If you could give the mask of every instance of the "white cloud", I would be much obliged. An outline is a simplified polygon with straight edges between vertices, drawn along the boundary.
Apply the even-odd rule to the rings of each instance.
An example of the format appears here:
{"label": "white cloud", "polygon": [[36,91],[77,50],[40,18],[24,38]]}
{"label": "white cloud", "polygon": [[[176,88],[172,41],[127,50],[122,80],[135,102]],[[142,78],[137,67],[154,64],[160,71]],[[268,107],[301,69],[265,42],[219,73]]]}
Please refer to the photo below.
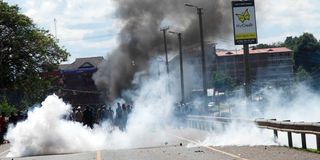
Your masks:
{"label": "white cloud", "polygon": [[[317,6],[320,6],[320,0],[256,0],[256,7],[258,39],[258,43],[268,43],[279,42],[284,41],[287,36],[298,36],[305,32],[313,33],[320,40],[320,35],[318,29],[320,26],[320,11]],[[218,48],[230,49],[242,47],[243,46],[234,46],[233,39],[233,35],[227,37],[223,40],[218,40]]]}
{"label": "white cloud", "polygon": [[277,37],[278,40],[281,35],[285,37],[285,33],[293,33],[293,36],[301,35],[303,32],[308,31],[317,35],[317,31],[320,26],[320,11],[317,6],[320,6],[320,1],[316,0],[270,0],[266,1],[257,1],[257,5],[258,31],[260,28],[260,35],[263,39],[267,39],[272,40],[272,36]]}
{"label": "white cloud", "polygon": [[[53,19],[57,18],[57,27],[59,42],[68,49],[72,56],[71,59],[83,56],[103,56],[108,52],[116,47],[118,43],[116,39],[116,33],[118,33],[122,25],[121,21],[114,18],[114,13],[116,8],[114,0],[5,0],[11,4],[17,3],[22,9],[22,12],[31,17],[38,26],[49,30],[54,35],[54,24]],[[286,36],[291,35],[296,36],[301,34],[306,31],[313,33],[320,39],[320,34],[317,34],[320,23],[320,10],[316,7],[320,6],[320,0],[256,0],[256,4],[259,42],[264,43],[270,43],[284,40]],[[226,47],[230,47],[234,48],[232,35],[223,39],[219,40],[218,48],[221,45]],[[94,40],[85,38],[89,37],[94,38],[96,36],[100,37]],[[104,38],[99,38],[104,35],[113,35],[115,36],[107,36]],[[101,51],[105,49],[105,53]],[[88,53],[91,49],[93,51]]]}
{"label": "white cloud", "polygon": [[[54,19],[57,19],[57,36],[61,45],[65,47],[71,54],[70,61],[77,57],[86,56],[105,56],[106,52],[113,49],[117,46],[116,33],[118,33],[120,28],[118,20],[114,18],[115,5],[113,0],[47,0],[21,0],[11,1],[7,0],[8,3],[13,4],[18,4],[24,14],[32,18],[37,26],[49,30],[53,35],[55,34]],[[94,41],[91,39],[87,41],[86,37],[96,38],[93,36],[110,35],[114,34],[114,36],[109,36],[102,39],[98,39]],[[106,50],[105,52],[101,52],[102,48]],[[88,53],[91,48],[92,52]],[[100,52],[94,52],[98,50]]]}

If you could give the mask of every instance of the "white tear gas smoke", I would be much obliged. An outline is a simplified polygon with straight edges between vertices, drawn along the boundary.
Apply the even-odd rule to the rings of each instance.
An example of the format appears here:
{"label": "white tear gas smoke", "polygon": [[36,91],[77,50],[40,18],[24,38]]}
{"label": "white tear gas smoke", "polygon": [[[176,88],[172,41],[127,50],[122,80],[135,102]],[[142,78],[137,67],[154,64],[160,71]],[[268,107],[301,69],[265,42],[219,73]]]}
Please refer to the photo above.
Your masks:
{"label": "white tear gas smoke", "polygon": [[[14,127],[10,127],[6,136],[10,143],[10,153],[8,156],[14,157],[18,156],[39,155],[47,154],[68,153],[106,149],[113,149],[139,147],[164,144],[162,143],[167,136],[164,131],[166,126],[173,121],[172,116],[173,105],[175,98],[166,93],[168,88],[164,87],[168,82],[168,78],[165,73],[160,76],[151,72],[149,76],[155,78],[143,78],[143,83],[140,88],[135,91],[130,95],[133,100],[133,110],[128,119],[127,128],[124,132],[112,127],[106,122],[101,126],[96,126],[92,129],[88,128],[77,122],[69,121],[63,118],[71,112],[71,106],[65,103],[55,95],[47,97],[40,107],[28,112],[28,119],[19,123]],[[157,67],[154,72],[158,74]]]}
{"label": "white tear gas smoke", "polygon": [[[231,115],[236,118],[253,120],[257,118],[276,119],[280,121],[285,120],[290,120],[294,122],[320,122],[320,110],[319,106],[320,102],[320,97],[318,93],[315,93],[310,89],[304,85],[298,85],[290,89],[263,89],[256,98],[260,100],[258,101],[249,103],[245,100],[243,95],[236,96],[227,100],[227,105],[231,106]],[[233,122],[224,129],[217,130],[212,132],[203,143],[206,145],[222,146],[229,145],[241,145],[239,146],[247,145],[251,146],[258,145],[288,145],[286,132],[279,132],[279,137],[277,142],[274,142],[273,132],[272,130],[258,129],[257,126],[252,123],[247,123]],[[315,135],[307,135],[307,144],[309,148],[315,148],[316,146]],[[293,140],[294,146],[301,147],[301,137],[297,134],[293,134]],[[229,108],[224,108],[221,112],[228,112]]]}

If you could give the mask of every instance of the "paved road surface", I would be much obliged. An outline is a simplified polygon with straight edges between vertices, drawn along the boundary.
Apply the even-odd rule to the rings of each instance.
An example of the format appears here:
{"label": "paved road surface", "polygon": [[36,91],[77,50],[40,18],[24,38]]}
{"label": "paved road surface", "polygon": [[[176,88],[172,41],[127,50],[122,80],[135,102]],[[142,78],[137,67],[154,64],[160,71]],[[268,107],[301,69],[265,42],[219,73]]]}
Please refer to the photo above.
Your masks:
{"label": "paved road surface", "polygon": [[[14,158],[14,160],[174,160],[193,160],[197,159],[202,160],[320,160],[320,154],[311,153],[283,147],[271,146],[241,147],[232,146],[220,147],[209,147],[197,145],[191,148],[185,145],[192,143],[197,143],[206,133],[193,130],[188,130],[187,133],[184,129],[179,131],[175,131],[168,135],[168,140],[161,145],[152,147],[120,150],[106,150],[90,152],[59,155],[36,156],[32,157]],[[7,154],[8,145],[0,147],[0,157]],[[12,160],[12,158],[0,158],[6,160]]]}

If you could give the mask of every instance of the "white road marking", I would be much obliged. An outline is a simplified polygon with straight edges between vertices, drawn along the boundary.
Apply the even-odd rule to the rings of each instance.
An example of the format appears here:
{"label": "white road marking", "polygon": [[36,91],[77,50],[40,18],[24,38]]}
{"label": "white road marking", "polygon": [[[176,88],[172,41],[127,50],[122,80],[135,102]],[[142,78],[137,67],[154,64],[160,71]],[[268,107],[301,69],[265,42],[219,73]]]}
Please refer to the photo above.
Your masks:
{"label": "white road marking", "polygon": [[102,160],[101,157],[101,151],[97,151],[96,154],[96,160]]}
{"label": "white road marking", "polygon": [[179,139],[181,139],[189,142],[200,146],[216,152],[218,152],[231,157],[241,160],[248,160],[250,159],[243,158],[237,155],[233,154],[220,150],[216,149],[212,147],[203,145],[193,140],[186,138],[182,137],[172,134],[167,133],[170,135]]}
{"label": "white road marking", "polygon": [[0,157],[3,156],[4,156],[11,150],[9,149],[6,150],[0,153]]}

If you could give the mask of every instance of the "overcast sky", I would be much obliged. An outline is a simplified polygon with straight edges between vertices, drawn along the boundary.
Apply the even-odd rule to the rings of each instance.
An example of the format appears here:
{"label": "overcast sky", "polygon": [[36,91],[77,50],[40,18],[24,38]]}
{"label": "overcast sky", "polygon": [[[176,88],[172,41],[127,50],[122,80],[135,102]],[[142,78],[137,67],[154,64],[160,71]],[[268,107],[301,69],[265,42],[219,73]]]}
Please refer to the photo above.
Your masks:
{"label": "overcast sky", "polygon": [[[81,57],[100,56],[104,56],[111,52],[117,45],[117,35],[121,27],[121,23],[114,17],[115,3],[111,0],[3,0],[11,4],[18,4],[22,12],[33,19],[34,22],[41,28],[49,30],[53,35],[55,34],[54,19],[57,19],[57,35],[60,45],[64,46],[71,54],[68,63],[73,62],[75,58]],[[285,37],[291,35],[295,36],[300,35],[304,32],[312,32],[319,40],[320,36],[319,32],[320,24],[320,1],[318,0],[256,0],[258,32],[259,43],[269,43],[283,41]],[[218,48],[232,49],[236,47],[233,44],[233,36],[231,35],[222,40],[218,40]]]}

